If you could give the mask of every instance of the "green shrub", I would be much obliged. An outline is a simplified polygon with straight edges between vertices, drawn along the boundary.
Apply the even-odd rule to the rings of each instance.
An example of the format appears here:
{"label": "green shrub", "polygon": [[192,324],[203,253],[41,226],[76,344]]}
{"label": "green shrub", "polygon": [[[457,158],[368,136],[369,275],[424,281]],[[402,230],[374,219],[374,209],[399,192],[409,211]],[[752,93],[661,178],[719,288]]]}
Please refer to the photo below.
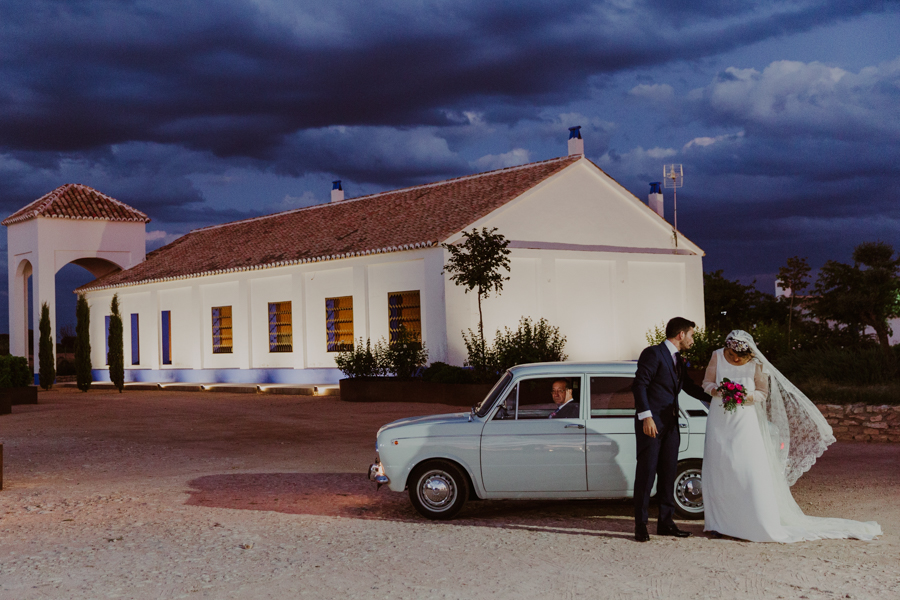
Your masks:
{"label": "green shrub", "polygon": [[463,336],[468,356],[466,364],[474,368],[474,377],[480,382],[491,382],[508,369],[516,365],[537,362],[555,362],[564,361],[568,358],[564,351],[566,337],[559,334],[559,328],[552,326],[542,317],[535,325],[529,317],[522,317],[516,330],[506,328],[502,331],[497,330],[494,341],[491,345],[485,347],[484,362],[480,362],[480,337],[470,329]]}
{"label": "green shrub", "polygon": [[476,383],[475,376],[473,370],[451,365],[438,361],[428,366],[423,372],[422,377],[424,381],[439,383]]}
{"label": "green shrub", "polygon": [[798,351],[785,355],[772,363],[795,384],[827,382],[835,384],[861,386],[898,384],[896,358],[886,356],[880,348],[876,347],[858,349],[829,347]]}
{"label": "green shrub", "polygon": [[53,344],[48,304],[44,301],[41,306],[41,314],[39,324],[39,382],[41,387],[46,390],[51,388],[56,378],[54,359]]}
{"label": "green shrub", "polygon": [[336,366],[349,378],[370,377],[383,376],[386,372],[384,343],[382,339],[373,346],[370,341],[360,338],[351,350],[338,353],[335,357]]}
{"label": "green shrub", "polygon": [[563,351],[566,341],[565,336],[561,336],[558,327],[552,327],[543,317],[535,325],[529,317],[522,317],[515,331],[505,328],[503,332],[498,331],[491,350],[495,360],[498,373],[502,373],[511,367],[520,364],[540,362],[558,362],[565,361],[568,357]]}
{"label": "green shrub", "polygon": [[383,352],[384,366],[387,371],[401,378],[412,378],[426,362],[428,357],[427,350],[422,342],[414,335],[402,328],[399,339],[387,345]]}
{"label": "green shrub", "polygon": [[0,355],[0,388],[24,387],[32,384],[34,380],[26,358],[8,355]]}
{"label": "green shrub", "polygon": [[801,383],[798,387],[816,404],[837,404],[841,405],[861,403],[871,405],[900,405],[900,383],[877,385],[842,385],[825,381]]}
{"label": "green shrub", "polygon": [[76,375],[75,363],[66,359],[59,359],[57,367],[57,376],[69,376]]}

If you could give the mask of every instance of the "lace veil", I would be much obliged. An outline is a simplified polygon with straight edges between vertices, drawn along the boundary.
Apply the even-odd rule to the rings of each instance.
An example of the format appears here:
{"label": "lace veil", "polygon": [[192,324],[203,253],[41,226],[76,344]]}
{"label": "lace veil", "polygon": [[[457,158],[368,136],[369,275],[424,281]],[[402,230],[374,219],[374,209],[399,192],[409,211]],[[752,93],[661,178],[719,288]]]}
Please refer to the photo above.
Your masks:
{"label": "lace veil", "polygon": [[725,339],[734,339],[748,343],[755,360],[762,364],[764,374],[768,376],[770,381],[768,401],[755,404],[770,464],[783,475],[789,485],[793,485],[802,474],[809,470],[830,444],[836,441],[831,427],[816,406],[794,385],[771,364],[760,351],[751,335],[745,331],[735,329]]}

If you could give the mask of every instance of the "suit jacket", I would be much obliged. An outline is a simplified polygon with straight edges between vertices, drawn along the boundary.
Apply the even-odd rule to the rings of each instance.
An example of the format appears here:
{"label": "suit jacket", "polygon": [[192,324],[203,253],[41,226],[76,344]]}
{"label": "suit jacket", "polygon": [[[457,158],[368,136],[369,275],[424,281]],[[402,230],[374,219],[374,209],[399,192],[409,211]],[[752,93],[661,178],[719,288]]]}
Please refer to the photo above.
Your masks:
{"label": "suit jacket", "polygon": [[709,401],[711,397],[690,379],[683,361],[680,362],[680,368],[676,369],[672,356],[664,343],[646,348],[640,355],[633,390],[637,414],[650,410],[655,417],[667,413],[677,416],[678,406],[678,395],[682,389],[690,395],[704,401]]}
{"label": "suit jacket", "polygon": [[572,400],[559,407],[555,412],[550,415],[550,418],[580,418],[580,405],[578,401]]}

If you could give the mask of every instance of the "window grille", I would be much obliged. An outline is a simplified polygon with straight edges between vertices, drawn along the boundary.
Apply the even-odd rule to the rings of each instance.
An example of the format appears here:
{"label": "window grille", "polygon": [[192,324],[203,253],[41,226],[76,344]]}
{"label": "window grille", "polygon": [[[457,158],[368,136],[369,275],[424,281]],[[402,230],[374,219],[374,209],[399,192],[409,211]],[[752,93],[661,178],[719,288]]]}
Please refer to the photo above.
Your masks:
{"label": "window grille", "polygon": [[393,292],[388,294],[389,324],[389,339],[391,344],[400,341],[403,331],[407,332],[413,341],[422,341],[422,336],[420,298],[420,291]]}
{"label": "window grille", "polygon": [[212,307],[212,331],[213,353],[232,353],[233,342],[232,337],[232,306]]}
{"label": "window grille", "polygon": [[161,311],[161,322],[162,344],[162,364],[172,364],[171,351],[171,311]]}
{"label": "window grille", "polygon": [[291,302],[277,302],[268,304],[269,346],[269,352],[292,352],[292,313]]}
{"label": "window grille", "polygon": [[351,295],[346,297],[326,298],[326,318],[327,352],[342,352],[352,350],[354,342],[353,333],[353,299]]}

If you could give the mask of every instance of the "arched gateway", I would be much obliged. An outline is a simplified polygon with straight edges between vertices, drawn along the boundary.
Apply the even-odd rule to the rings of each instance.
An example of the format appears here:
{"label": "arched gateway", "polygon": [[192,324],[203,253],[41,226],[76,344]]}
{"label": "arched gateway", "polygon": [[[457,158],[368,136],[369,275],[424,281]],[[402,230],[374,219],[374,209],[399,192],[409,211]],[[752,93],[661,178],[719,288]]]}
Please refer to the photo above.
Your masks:
{"label": "arched gateway", "polygon": [[[10,354],[28,356],[28,277],[32,275],[34,349],[36,356],[38,347],[40,308],[45,301],[50,308],[51,329],[56,340],[55,274],[68,263],[78,264],[97,277],[122,269],[129,269],[145,259],[145,226],[150,220],[144,213],[84,185],[67,183],[29,204],[1,222],[8,230],[8,261]],[[35,360],[35,374],[39,366]]]}

